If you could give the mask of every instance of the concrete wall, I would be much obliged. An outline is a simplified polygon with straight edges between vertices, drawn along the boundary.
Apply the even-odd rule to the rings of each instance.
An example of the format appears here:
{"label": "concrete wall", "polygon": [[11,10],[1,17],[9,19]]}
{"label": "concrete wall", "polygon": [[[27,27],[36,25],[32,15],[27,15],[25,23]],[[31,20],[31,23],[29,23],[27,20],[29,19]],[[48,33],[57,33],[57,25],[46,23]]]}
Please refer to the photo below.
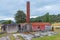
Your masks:
{"label": "concrete wall", "polygon": [[0,25],[0,32],[2,32],[1,27]]}
{"label": "concrete wall", "polygon": [[31,24],[27,24],[26,28],[27,26],[27,30],[28,32],[32,31],[32,25]]}
{"label": "concrete wall", "polygon": [[60,33],[60,26],[53,26],[54,30],[54,32]]}
{"label": "concrete wall", "polygon": [[14,33],[18,31],[18,27],[16,26],[12,26],[8,27],[7,25],[6,32],[9,33]]}
{"label": "concrete wall", "polygon": [[50,26],[45,25],[45,30],[47,31],[51,31],[52,29],[52,27]]}
{"label": "concrete wall", "polygon": [[24,32],[28,32],[32,31],[32,27],[31,24],[21,24],[21,29],[24,29],[20,31]]}

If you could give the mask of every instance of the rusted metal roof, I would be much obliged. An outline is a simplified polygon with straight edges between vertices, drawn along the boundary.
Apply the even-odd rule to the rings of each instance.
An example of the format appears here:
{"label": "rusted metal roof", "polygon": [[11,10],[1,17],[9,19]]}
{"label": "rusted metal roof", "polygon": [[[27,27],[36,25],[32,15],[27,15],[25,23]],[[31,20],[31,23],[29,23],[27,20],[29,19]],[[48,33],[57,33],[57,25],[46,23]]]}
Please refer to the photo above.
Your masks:
{"label": "rusted metal roof", "polygon": [[46,22],[35,22],[30,24],[34,25],[52,25],[50,23]]}

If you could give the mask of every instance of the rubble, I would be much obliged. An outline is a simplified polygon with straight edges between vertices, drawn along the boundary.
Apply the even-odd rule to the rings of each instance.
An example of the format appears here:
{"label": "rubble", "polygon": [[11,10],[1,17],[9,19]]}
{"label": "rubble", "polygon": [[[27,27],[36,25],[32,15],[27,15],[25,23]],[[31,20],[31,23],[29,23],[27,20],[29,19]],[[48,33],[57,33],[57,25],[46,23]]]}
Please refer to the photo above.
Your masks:
{"label": "rubble", "polygon": [[24,34],[22,33],[18,34],[14,34],[15,38],[17,36],[15,35],[20,35],[21,36],[26,40],[31,40],[33,38],[39,37],[50,36],[55,35],[57,33],[50,31],[46,31],[48,32],[37,32],[34,34]]}

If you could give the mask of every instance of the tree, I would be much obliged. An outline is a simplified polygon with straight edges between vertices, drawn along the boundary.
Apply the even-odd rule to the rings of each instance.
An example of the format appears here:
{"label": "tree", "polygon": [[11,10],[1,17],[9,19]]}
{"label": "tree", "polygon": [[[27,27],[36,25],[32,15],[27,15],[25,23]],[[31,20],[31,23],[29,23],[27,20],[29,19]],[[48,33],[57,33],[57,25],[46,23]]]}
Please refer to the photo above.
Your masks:
{"label": "tree", "polygon": [[56,15],[55,14],[51,15],[49,15],[49,13],[44,14],[46,15],[35,17],[37,18],[31,18],[31,22],[48,22],[52,23],[56,22],[60,22],[60,14]]}
{"label": "tree", "polygon": [[13,22],[10,20],[5,20],[7,21],[2,22],[2,24],[11,24]]}
{"label": "tree", "polygon": [[49,13],[46,13],[45,16],[46,17],[45,20],[46,22],[50,22],[50,20]]}
{"label": "tree", "polygon": [[16,14],[15,15],[15,19],[16,23],[24,23],[26,20],[26,16],[24,12],[19,10],[19,12],[18,10]]}

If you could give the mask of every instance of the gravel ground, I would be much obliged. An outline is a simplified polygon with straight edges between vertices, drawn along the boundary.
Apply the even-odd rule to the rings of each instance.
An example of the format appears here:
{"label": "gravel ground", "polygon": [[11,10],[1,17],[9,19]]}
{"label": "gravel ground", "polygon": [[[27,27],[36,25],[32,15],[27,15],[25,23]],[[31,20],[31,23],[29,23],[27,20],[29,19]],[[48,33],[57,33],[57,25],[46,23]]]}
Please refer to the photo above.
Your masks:
{"label": "gravel ground", "polygon": [[[19,40],[17,36],[18,35],[22,36],[25,40],[31,40],[33,38],[46,36],[51,36],[56,34],[57,33],[50,31],[44,32],[38,31],[40,32],[36,32],[35,34],[25,34],[21,33],[17,34],[13,34],[13,36],[17,39],[15,40]],[[1,40],[10,40],[8,35],[6,38],[6,36],[1,38],[0,39]]]}
{"label": "gravel ground", "polygon": [[17,38],[17,35],[23,36],[22,37],[26,40],[31,40],[32,39],[32,35],[28,34],[30,35],[22,34],[20,32],[20,34],[13,34],[14,37]]}
{"label": "gravel ground", "polygon": [[56,34],[57,33],[50,31],[46,31],[48,32],[37,32],[34,34],[30,34],[26,35],[28,34],[22,34],[24,33],[17,34],[13,34],[14,37],[17,38],[17,35],[23,36],[22,37],[26,40],[31,40],[33,38],[46,36],[51,36]]}

